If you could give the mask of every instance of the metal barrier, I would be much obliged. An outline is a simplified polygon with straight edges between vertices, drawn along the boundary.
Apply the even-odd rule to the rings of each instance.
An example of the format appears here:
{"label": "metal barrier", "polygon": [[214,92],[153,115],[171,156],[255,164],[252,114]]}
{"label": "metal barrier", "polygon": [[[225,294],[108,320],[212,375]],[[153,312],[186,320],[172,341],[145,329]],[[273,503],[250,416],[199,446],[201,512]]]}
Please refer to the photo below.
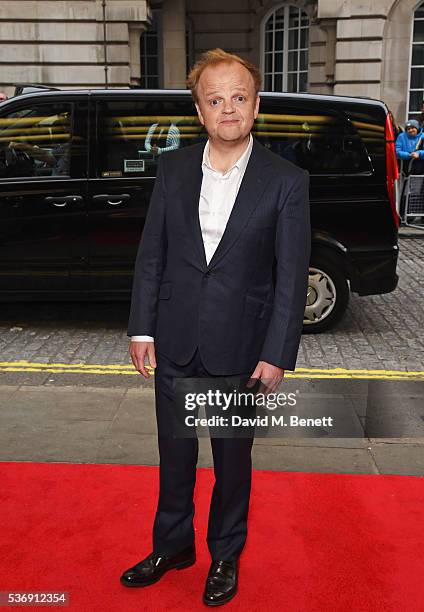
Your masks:
{"label": "metal barrier", "polygon": [[424,222],[424,175],[410,175],[406,178],[405,191],[405,207],[403,219],[404,223],[409,226],[424,229],[424,225],[416,225],[416,219],[418,218]]}
{"label": "metal barrier", "polygon": [[411,164],[408,164],[408,167],[402,166],[400,176],[401,182],[399,191],[400,193],[400,215],[402,222],[406,226],[424,230],[424,174],[410,174]]}

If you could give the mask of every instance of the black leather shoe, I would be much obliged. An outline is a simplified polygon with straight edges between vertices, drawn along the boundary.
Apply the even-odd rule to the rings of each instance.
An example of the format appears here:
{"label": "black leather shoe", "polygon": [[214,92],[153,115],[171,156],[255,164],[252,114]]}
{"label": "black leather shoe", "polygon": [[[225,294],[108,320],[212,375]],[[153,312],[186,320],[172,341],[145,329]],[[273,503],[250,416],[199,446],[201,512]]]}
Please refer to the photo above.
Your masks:
{"label": "black leather shoe", "polygon": [[237,593],[238,573],[237,561],[212,561],[206,582],[203,598],[203,602],[209,606],[217,606],[225,604],[233,598]]}
{"label": "black leather shoe", "polygon": [[172,555],[162,555],[158,553],[152,553],[146,558],[124,572],[120,579],[122,584],[127,587],[144,587],[156,583],[169,569],[182,569],[187,568],[194,564],[196,559],[195,549],[194,544],[179,553]]}

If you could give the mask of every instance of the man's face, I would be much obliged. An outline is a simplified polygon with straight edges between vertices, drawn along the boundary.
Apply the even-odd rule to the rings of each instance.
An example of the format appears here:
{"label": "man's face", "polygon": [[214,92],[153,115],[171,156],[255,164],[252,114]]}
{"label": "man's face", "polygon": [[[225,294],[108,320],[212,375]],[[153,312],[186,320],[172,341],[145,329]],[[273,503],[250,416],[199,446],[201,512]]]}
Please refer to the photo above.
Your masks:
{"label": "man's face", "polygon": [[412,126],[410,126],[406,128],[406,130],[409,135],[414,137],[417,136],[418,132],[417,128]]}
{"label": "man's face", "polygon": [[227,63],[223,62],[214,66],[207,67],[201,74],[197,88],[198,102],[196,106],[200,122],[204,125],[211,140],[237,143],[243,141],[250,133],[259,108],[259,97],[255,92],[253,77],[247,69],[237,62]]}

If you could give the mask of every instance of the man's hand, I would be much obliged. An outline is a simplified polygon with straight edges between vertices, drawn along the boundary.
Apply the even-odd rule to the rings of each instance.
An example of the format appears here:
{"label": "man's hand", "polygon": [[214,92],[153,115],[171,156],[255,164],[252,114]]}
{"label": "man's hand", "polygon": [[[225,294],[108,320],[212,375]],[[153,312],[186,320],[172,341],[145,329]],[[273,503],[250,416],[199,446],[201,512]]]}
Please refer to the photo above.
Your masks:
{"label": "man's hand", "polygon": [[417,152],[411,152],[410,155],[412,158],[417,159],[419,158],[419,153]]}
{"label": "man's hand", "polygon": [[[284,369],[278,367],[263,361],[259,361],[255,369],[250,378],[255,379],[259,379],[263,381],[258,391],[261,393],[267,394],[276,390],[278,386],[284,378]],[[255,383],[251,380],[246,387],[253,387]]]}
{"label": "man's hand", "polygon": [[150,373],[146,370],[145,359],[147,356],[147,362],[152,368],[156,368],[156,364],[154,342],[131,341],[129,347],[129,352],[135,369],[143,375],[146,379],[150,377]]}

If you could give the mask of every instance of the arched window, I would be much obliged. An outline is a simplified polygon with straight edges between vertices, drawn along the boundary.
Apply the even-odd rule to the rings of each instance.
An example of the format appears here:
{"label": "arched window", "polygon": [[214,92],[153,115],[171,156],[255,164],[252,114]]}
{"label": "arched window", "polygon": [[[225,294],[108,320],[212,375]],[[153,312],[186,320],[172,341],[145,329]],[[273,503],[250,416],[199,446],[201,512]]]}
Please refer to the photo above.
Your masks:
{"label": "arched window", "polygon": [[268,91],[307,92],[308,76],[309,20],[306,12],[294,5],[285,5],[274,9],[271,13],[266,16],[262,24],[262,71],[264,79],[264,90]]}
{"label": "arched window", "polygon": [[424,98],[424,2],[419,5],[414,14],[413,34],[412,43],[412,50],[410,74],[409,99],[408,118],[418,118],[421,111],[422,102]]}

